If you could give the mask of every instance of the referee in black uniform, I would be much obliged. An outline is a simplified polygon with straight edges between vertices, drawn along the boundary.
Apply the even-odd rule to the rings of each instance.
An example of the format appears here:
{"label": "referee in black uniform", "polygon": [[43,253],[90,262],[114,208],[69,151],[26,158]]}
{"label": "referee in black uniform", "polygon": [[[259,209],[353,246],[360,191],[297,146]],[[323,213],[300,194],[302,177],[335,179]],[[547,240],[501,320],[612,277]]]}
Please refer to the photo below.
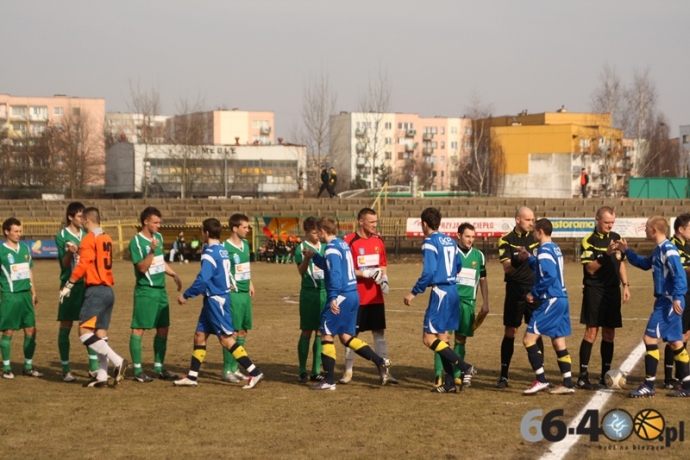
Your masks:
{"label": "referee in black uniform", "polygon": [[[683,267],[690,283],[690,214],[685,213],[678,216],[674,222],[674,235],[670,241],[677,247]],[[673,378],[674,358],[673,349],[667,344],[665,348],[664,363],[665,380],[664,381],[664,388],[669,389],[676,389],[680,386],[681,382]],[[690,337],[690,295],[686,293],[685,298],[685,308],[683,312],[682,322],[683,328],[683,341],[685,347]]]}
{"label": "referee in black uniform", "polygon": [[[532,232],[535,220],[533,210],[524,206],[518,209],[515,216],[516,225],[513,230],[500,238],[498,244],[499,259],[503,267],[505,275],[504,280],[506,284],[506,294],[504,302],[504,308],[503,323],[505,327],[504,336],[501,346],[501,375],[495,387],[500,388],[508,388],[508,372],[514,349],[514,341],[517,330],[522,323],[523,316],[526,325],[528,323],[533,311],[538,307],[538,303],[529,304],[526,300],[526,294],[530,292],[534,284],[534,272],[520,255],[521,248],[525,248],[531,254],[539,244],[533,237]],[[540,336],[537,343],[543,354],[543,343]]]}
{"label": "referee in black uniform", "polygon": [[[631,298],[623,253],[616,248],[620,235],[611,231],[615,222],[615,212],[610,206],[603,206],[596,212],[596,228],[592,233],[584,238],[581,243],[581,262],[583,266],[583,296],[580,323],[586,325],[585,334],[580,347],[580,372],[577,383],[577,388],[592,390],[600,389],[604,383],[604,376],[610,370],[614,352],[615,329],[622,327],[621,300],[621,282],[623,286],[622,302],[626,302]],[[592,384],[589,379],[588,368],[593,344],[601,326],[602,332],[602,339],[600,347],[602,366],[600,377],[597,383]]]}

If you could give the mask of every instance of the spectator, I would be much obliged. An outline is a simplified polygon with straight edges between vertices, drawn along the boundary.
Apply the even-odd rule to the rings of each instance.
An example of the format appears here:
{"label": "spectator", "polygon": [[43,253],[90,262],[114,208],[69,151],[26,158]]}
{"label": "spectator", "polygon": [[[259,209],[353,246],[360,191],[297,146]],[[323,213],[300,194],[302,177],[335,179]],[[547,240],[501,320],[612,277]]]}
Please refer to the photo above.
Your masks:
{"label": "spectator", "polygon": [[191,260],[198,260],[201,247],[201,243],[197,236],[195,235],[191,241],[190,241],[188,253],[188,258]]}
{"label": "spectator", "polygon": [[329,181],[330,187],[329,191],[332,199],[335,195],[336,195],[335,190],[337,183],[337,175],[336,171],[332,166],[330,169],[330,179]]}
{"label": "spectator", "polygon": [[276,252],[276,244],[275,235],[270,235],[266,245],[266,261],[270,263],[271,262],[275,262]]}
{"label": "spectator", "polygon": [[320,197],[324,190],[328,192],[330,197],[332,196],[330,186],[330,175],[326,167],[327,166],[322,166],[321,171],[320,178],[322,183],[316,198],[320,198]]}
{"label": "spectator", "polygon": [[587,186],[589,182],[589,177],[585,168],[582,168],[581,172],[580,181],[581,190],[582,196],[583,198],[587,198]]}

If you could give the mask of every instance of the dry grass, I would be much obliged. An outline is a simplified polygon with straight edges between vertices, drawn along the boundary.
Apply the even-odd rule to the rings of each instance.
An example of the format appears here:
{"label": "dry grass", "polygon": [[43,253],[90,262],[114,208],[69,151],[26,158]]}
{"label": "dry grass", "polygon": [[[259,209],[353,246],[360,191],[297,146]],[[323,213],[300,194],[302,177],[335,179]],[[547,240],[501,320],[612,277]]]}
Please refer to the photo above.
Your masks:
{"label": "dry grass", "polygon": [[[158,381],[144,385],[129,380],[112,390],[86,390],[79,385],[62,383],[56,342],[57,262],[36,262],[35,271],[40,301],[37,314],[39,332],[35,364],[47,377],[43,379],[0,380],[0,441],[4,458],[31,456],[47,458],[201,458],[207,456],[256,457],[445,458],[536,458],[549,449],[549,442],[527,443],[520,437],[520,420],[530,410],[563,408],[569,420],[586,404],[592,394],[581,391],[571,397],[557,397],[544,394],[525,398],[521,393],[533,378],[524,350],[517,342],[511,373],[511,388],[501,391],[493,388],[498,375],[503,287],[499,263],[492,259],[489,269],[492,314],[469,342],[467,359],[480,369],[470,390],[456,395],[429,394],[433,354],[421,344],[421,322],[427,296],[419,296],[412,307],[405,307],[401,300],[421,272],[418,263],[396,264],[389,267],[392,290],[387,299],[389,355],[394,363],[393,373],[402,383],[397,387],[378,387],[373,365],[358,359],[354,382],[333,392],[312,392],[297,384],[298,307],[284,298],[297,299],[299,279],[294,266],[255,264],[252,271],[258,292],[254,305],[255,330],[251,332],[245,348],[263,371],[267,379],[253,392],[220,381],[222,358],[218,343],[211,341],[198,388],[174,388],[170,383]],[[650,274],[630,268],[633,300],[624,310],[624,327],[617,336],[615,361],[618,365],[639,342],[652,303]],[[180,374],[186,373],[200,300],[193,300],[186,307],[172,306],[172,324],[166,367]],[[133,275],[130,263],[116,263],[116,306],[109,336],[113,348],[127,358]],[[634,414],[646,406],[659,410],[674,427],[685,417],[687,402],[658,396],[652,400],[630,400],[620,391],[611,398],[606,408],[620,407]],[[565,266],[575,333],[568,341],[575,371],[582,330],[578,322],[581,297],[581,268],[570,262]],[[570,458],[647,458],[648,452],[603,452],[583,438]],[[72,333],[72,360],[80,383],[86,381],[86,353]],[[187,287],[194,278],[198,265],[175,265]],[[553,350],[546,349],[547,372],[553,380],[560,380]],[[153,333],[144,336],[144,369],[151,369]],[[20,371],[22,334],[13,339],[14,372]],[[680,444],[664,451],[665,458],[684,458]],[[596,342],[591,365],[594,372],[600,367]],[[661,442],[632,442],[634,436],[623,445],[641,444],[659,446]],[[338,347],[339,374],[343,358],[343,347]],[[615,445],[602,437],[601,445]],[[170,286],[170,298],[173,303],[176,295]],[[368,332],[362,338],[371,341]]]}

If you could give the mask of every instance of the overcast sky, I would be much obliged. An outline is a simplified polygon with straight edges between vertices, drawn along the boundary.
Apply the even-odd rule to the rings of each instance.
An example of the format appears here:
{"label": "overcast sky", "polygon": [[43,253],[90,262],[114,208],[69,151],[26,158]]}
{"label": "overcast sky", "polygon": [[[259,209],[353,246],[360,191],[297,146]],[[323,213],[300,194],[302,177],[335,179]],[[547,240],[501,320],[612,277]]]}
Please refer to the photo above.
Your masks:
{"label": "overcast sky", "polygon": [[626,0],[516,1],[512,0],[442,1],[312,0],[194,1],[164,0],[74,1],[5,1],[0,18],[0,94],[48,96],[61,92],[73,96],[106,98],[106,111],[127,111],[130,79],[145,88],[158,87],[163,103],[163,114],[173,114],[181,99],[203,98],[207,110],[219,107],[275,111],[276,134],[287,138],[300,119],[303,86],[312,76],[327,74],[337,94],[337,110],[353,111],[370,78],[384,71],[392,86],[392,110],[430,116],[463,116],[473,91],[494,108],[493,115],[514,114],[524,109],[534,112],[554,111],[564,104],[569,111],[587,111],[604,63],[615,68],[627,84],[635,69],[649,68],[659,95],[659,107],[669,119],[675,137],[681,124],[690,124],[690,59],[686,56],[690,38],[690,0]]}

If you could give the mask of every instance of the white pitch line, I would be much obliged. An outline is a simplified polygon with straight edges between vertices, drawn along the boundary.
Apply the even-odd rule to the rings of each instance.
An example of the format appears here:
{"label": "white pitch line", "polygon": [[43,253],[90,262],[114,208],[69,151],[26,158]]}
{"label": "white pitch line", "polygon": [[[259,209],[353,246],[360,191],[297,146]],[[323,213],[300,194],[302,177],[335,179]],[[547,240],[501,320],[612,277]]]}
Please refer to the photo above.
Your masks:
{"label": "white pitch line", "polygon": [[[542,456],[539,460],[562,460],[567,455],[569,451],[579,440],[580,436],[571,435],[566,437],[563,441],[552,444],[549,451]],[[603,408],[613,392],[612,390],[607,390],[603,391],[597,391],[586,406],[578,413],[571,423],[568,428],[576,428],[579,422],[588,410]],[[623,363],[620,368],[624,373],[629,373],[645,352],[645,345],[642,341],[631,353]]]}

